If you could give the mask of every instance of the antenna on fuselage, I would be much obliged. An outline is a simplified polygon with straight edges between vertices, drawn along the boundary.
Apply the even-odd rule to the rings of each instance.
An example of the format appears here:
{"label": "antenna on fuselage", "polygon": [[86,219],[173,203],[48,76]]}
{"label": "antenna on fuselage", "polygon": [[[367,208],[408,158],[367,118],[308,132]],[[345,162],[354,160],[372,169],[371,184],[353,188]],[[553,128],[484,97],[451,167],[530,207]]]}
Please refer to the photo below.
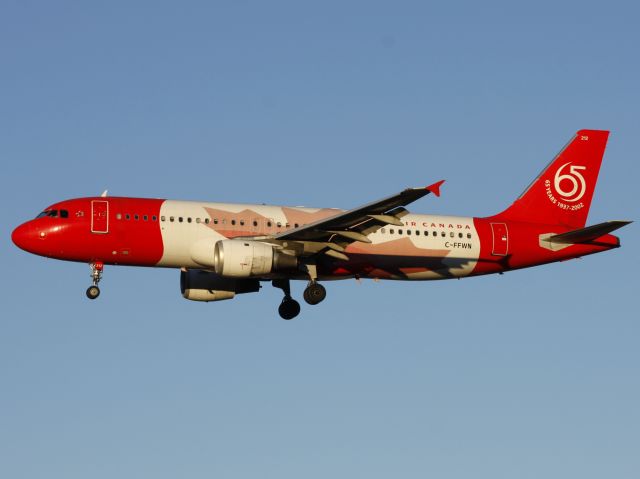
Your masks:
{"label": "antenna on fuselage", "polygon": [[106,188],[100,196],[103,197],[107,197],[108,193],[108,191]]}

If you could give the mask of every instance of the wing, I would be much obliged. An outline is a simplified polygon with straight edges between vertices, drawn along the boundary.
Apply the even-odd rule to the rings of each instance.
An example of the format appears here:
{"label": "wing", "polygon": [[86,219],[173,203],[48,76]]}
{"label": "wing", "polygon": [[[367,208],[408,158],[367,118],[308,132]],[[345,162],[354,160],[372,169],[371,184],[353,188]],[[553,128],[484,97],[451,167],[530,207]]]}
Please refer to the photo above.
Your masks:
{"label": "wing", "polygon": [[273,240],[285,240],[305,243],[304,252],[308,254],[323,252],[331,256],[341,259],[348,259],[342,252],[348,244],[357,241],[367,243],[372,242],[367,236],[388,224],[399,226],[405,225],[400,219],[409,212],[403,207],[431,193],[440,196],[440,186],[445,182],[443,180],[429,186],[420,188],[410,188],[392,196],[373,202],[357,208],[339,213],[334,216],[284,232],[275,236]]}

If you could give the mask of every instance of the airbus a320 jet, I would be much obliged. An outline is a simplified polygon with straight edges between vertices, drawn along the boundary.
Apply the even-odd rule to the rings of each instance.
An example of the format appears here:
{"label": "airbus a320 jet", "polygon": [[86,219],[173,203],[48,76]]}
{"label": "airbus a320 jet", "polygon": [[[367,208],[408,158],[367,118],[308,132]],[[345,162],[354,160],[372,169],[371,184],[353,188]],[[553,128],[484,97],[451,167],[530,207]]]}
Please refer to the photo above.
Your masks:
{"label": "airbus a320 jet", "polygon": [[238,294],[258,292],[262,282],[270,282],[285,293],[278,311],[283,319],[292,319],[300,313],[300,305],[291,295],[290,280],[307,281],[303,296],[308,305],[316,305],[325,299],[326,292],[323,281],[353,278],[368,278],[378,280],[440,280],[497,273],[575,258],[620,247],[619,239],[609,233],[631,222],[614,220],[585,227],[609,132],[597,130],[580,130],[514,203],[501,213],[482,218],[410,213],[405,207],[426,195],[440,196],[441,181],[426,187],[410,188],[383,199],[349,210],[183,201],[102,196],[66,200],[47,207],[35,218],[17,227],[12,234],[13,242],[25,251],[50,258],[89,263],[93,282],[86,292],[87,298],[94,299],[101,293],[98,287],[105,265],[119,265],[176,268],[181,270],[180,286],[184,298],[196,301],[216,301],[232,299]]}

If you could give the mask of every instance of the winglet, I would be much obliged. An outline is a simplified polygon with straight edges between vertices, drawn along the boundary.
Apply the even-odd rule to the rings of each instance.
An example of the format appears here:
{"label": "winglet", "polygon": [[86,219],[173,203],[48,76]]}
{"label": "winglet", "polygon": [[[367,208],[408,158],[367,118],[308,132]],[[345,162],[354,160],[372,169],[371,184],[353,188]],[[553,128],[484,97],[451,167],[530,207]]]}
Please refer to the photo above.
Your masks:
{"label": "winglet", "polygon": [[431,185],[426,187],[425,189],[434,194],[438,197],[440,197],[440,187],[445,181],[446,180],[442,180],[440,181],[435,183]]}

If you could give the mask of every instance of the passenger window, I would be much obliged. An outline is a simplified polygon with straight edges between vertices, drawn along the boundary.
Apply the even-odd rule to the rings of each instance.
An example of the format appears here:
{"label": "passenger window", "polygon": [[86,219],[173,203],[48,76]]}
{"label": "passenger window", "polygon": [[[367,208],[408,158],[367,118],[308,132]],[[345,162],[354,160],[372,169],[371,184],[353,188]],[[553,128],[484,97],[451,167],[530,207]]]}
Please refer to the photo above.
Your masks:
{"label": "passenger window", "polygon": [[152,221],[155,221],[153,222],[157,221],[157,216],[155,215],[152,216]]}
{"label": "passenger window", "polygon": [[68,218],[69,214],[68,216],[68,211],[63,209],[64,210],[60,210],[60,217],[63,218]]}
{"label": "passenger window", "polygon": [[403,234],[403,230],[401,229],[399,229],[398,232],[399,235],[402,235]]}
{"label": "passenger window", "polygon": [[432,234],[432,236],[436,237],[437,236],[437,232],[435,231],[433,231]]}
{"label": "passenger window", "polygon": [[139,220],[139,215],[137,214],[134,215],[134,220]]}
{"label": "passenger window", "polygon": [[125,218],[126,220],[130,220],[130,214],[125,214]]}
{"label": "passenger window", "polygon": [[380,232],[382,233],[380,234],[384,234],[386,233],[386,229],[385,228],[381,228]]}
{"label": "passenger window", "polygon": [[416,236],[419,236],[420,234],[420,230],[416,230],[415,232]]}
{"label": "passenger window", "polygon": [[148,220],[148,216],[146,215],[144,215],[143,218],[144,221],[147,221]]}
{"label": "passenger window", "polygon": [[257,221],[253,221],[253,226],[256,227],[258,226],[258,222]]}
{"label": "passenger window", "polygon": [[407,230],[407,235],[411,235],[412,234],[411,230]]}
{"label": "passenger window", "polygon": [[279,228],[282,226],[281,222],[277,222],[276,226]]}
{"label": "passenger window", "polygon": [[166,218],[165,218],[164,214],[162,217],[161,215],[161,221],[164,222]]}
{"label": "passenger window", "polygon": [[296,222],[294,225],[295,228],[298,228],[299,226],[298,222],[297,224]]}
{"label": "passenger window", "polygon": [[192,218],[190,217],[188,217],[187,220],[188,223],[191,223],[192,222]]}
{"label": "passenger window", "polygon": [[174,222],[174,217],[172,216],[170,216],[170,222]]}
{"label": "passenger window", "polygon": [[[209,218],[205,218],[205,224],[209,224],[210,223],[210,219]],[[217,221],[216,222],[217,224]]]}
{"label": "passenger window", "polygon": [[245,225],[245,222],[242,218],[240,221],[240,225],[243,226]]}
{"label": "passenger window", "polygon": [[441,231],[441,236],[444,237],[446,237],[446,233],[443,231],[442,233]]}
{"label": "passenger window", "polygon": [[231,220],[231,225],[235,225],[236,224],[236,220],[234,219]]}
{"label": "passenger window", "polygon": [[122,214],[121,213],[117,213],[116,215],[116,219],[119,220],[123,219],[122,218]]}
{"label": "passenger window", "polygon": [[390,231],[390,234],[394,234],[395,230],[393,229],[388,230]]}
{"label": "passenger window", "polygon": [[201,220],[198,216],[195,221],[199,224],[201,221]]}
{"label": "passenger window", "polygon": [[454,232],[450,232],[450,237],[453,238],[455,237],[455,233]]}
{"label": "passenger window", "polygon": [[213,222],[215,223],[213,224],[218,224],[218,219],[214,218]]}
{"label": "passenger window", "polygon": [[271,228],[272,226],[272,224],[269,220],[267,223],[267,227]]}
{"label": "passenger window", "polygon": [[180,216],[179,218],[178,216],[178,220],[181,224],[183,221],[183,217]]}
{"label": "passenger window", "polygon": [[467,233],[467,238],[470,239],[472,235],[469,233]]}
{"label": "passenger window", "polygon": [[461,233],[459,233],[458,236],[459,238],[463,238],[463,234]]}

